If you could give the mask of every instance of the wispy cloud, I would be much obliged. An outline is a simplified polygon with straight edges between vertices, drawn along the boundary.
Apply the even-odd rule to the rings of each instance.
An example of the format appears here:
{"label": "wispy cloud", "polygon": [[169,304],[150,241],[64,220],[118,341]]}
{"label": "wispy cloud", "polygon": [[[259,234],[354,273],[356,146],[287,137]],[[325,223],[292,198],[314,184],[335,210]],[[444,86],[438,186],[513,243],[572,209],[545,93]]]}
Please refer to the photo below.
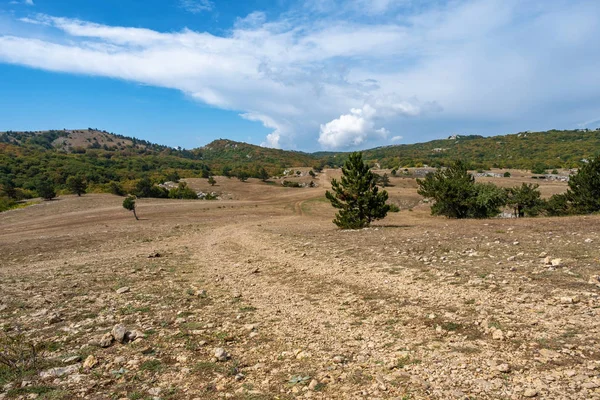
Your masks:
{"label": "wispy cloud", "polygon": [[180,7],[191,13],[200,13],[210,11],[214,8],[214,3],[209,0],[179,0]]}
{"label": "wispy cloud", "polygon": [[[600,40],[600,3],[594,0],[529,2],[513,0],[463,0],[446,3],[432,2],[426,7],[415,7],[411,1],[384,1],[368,3],[381,11],[367,13],[356,11],[362,0],[322,2],[318,16],[309,18],[294,9],[271,21],[260,11],[238,19],[227,34],[217,35],[185,29],[178,32],[160,32],[149,29],[104,25],[86,21],[42,15],[30,16],[21,23],[36,23],[56,31],[53,35],[17,34],[0,36],[0,61],[53,71],[110,77],[179,90],[199,101],[219,108],[238,111],[242,118],[261,123],[272,131],[262,142],[271,147],[349,148],[393,142],[401,135],[409,142],[411,137],[405,126],[437,124],[436,133],[455,128],[440,128],[446,121],[489,121],[493,124],[529,124],[533,120],[549,122],[571,120],[572,124],[598,117],[600,86]],[[204,10],[213,3],[193,2]]]}
{"label": "wispy cloud", "polygon": [[30,6],[34,6],[35,5],[34,0],[12,0],[8,3],[11,4],[22,4]]}

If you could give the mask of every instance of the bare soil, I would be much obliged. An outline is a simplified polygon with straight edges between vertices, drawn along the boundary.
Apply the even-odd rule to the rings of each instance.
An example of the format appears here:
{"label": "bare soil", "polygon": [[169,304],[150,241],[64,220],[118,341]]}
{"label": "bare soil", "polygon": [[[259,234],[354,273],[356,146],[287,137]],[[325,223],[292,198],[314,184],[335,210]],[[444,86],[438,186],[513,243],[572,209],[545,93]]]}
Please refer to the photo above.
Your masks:
{"label": "bare soil", "polygon": [[[18,335],[45,346],[42,362],[26,372],[0,367],[0,398],[173,399],[519,399],[529,397],[548,399],[600,399],[600,286],[590,279],[600,273],[600,216],[459,221],[429,216],[429,207],[419,199],[414,179],[392,178],[390,200],[401,206],[401,210],[361,231],[339,231],[331,222],[335,212],[324,199],[324,190],[338,171],[326,171],[317,177],[317,188],[285,188],[251,179],[246,183],[220,177],[212,188],[203,180],[188,180],[195,189],[229,194],[219,201],[138,200],[139,222],[121,206],[122,198],[108,195],[62,196],[56,200],[0,214],[0,315],[4,338]],[[146,337],[101,348],[97,339],[119,324]],[[42,377],[38,373],[75,364],[75,368],[61,376]],[[545,195],[566,190],[566,183],[541,183]],[[214,357],[217,347],[228,353],[219,361]],[[525,175],[505,183],[532,182]]]}

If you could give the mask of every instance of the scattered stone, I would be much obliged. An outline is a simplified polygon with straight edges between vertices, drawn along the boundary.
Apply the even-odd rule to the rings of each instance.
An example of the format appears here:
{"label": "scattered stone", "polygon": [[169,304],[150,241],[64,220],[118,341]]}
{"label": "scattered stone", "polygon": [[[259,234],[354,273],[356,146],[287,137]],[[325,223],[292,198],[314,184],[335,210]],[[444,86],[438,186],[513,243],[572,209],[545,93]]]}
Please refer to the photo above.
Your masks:
{"label": "scattered stone", "polygon": [[566,296],[560,298],[560,303],[563,304],[575,304],[580,302],[579,296],[578,298],[577,296],[571,297]]}
{"label": "scattered stone", "polygon": [[244,379],[245,377],[245,375],[241,373],[237,373],[235,376],[235,380],[238,381],[240,381]]}
{"label": "scattered stone", "polygon": [[127,334],[127,328],[122,324],[116,324],[112,329],[111,333],[114,339],[120,343],[123,343],[125,339],[125,335]]}
{"label": "scattered stone", "polygon": [[105,348],[110,347],[114,339],[113,335],[110,333],[106,333],[100,338],[99,345],[100,347]]}
{"label": "scattered stone", "polygon": [[543,263],[546,265],[550,265],[552,264],[552,260],[551,257],[547,256],[543,259]]}
{"label": "scattered stone", "polygon": [[55,378],[73,374],[79,371],[82,364],[78,363],[65,367],[58,367],[52,368],[48,370],[40,372],[40,378],[43,379]]}
{"label": "scattered stone", "polygon": [[345,357],[344,357],[340,355],[337,355],[332,358],[332,361],[337,364],[342,364],[346,362]]}
{"label": "scattered stone", "polygon": [[55,324],[60,322],[63,321],[63,320],[60,314],[58,313],[51,313],[48,318],[47,322],[49,323],[47,324]]}
{"label": "scattered stone", "polygon": [[125,341],[130,342],[132,342],[138,339],[142,339],[146,337],[145,333],[142,332],[138,330],[132,330],[134,331],[127,332],[125,336]]}
{"label": "scattered stone", "polygon": [[309,383],[308,388],[310,390],[315,390],[319,383],[320,382],[315,379],[314,379]]}
{"label": "scattered stone", "polygon": [[98,361],[94,355],[89,355],[85,360],[83,364],[83,368],[86,370],[89,370],[96,366],[98,363]]}
{"label": "scattered stone", "polygon": [[222,361],[220,362],[227,361],[230,357],[230,355],[222,348],[216,348],[214,351],[214,358],[218,361]]}
{"label": "scattered stone", "polygon": [[503,330],[498,329],[494,329],[492,333],[492,338],[495,340],[502,340],[504,339],[504,335],[502,331]]}
{"label": "scattered stone", "polygon": [[130,287],[122,287],[116,290],[117,295],[118,294],[122,294],[130,292]]}
{"label": "scattered stone", "polygon": [[551,265],[555,267],[563,265],[562,264],[562,259],[558,258],[554,259],[551,260]]}
{"label": "scattered stone", "polygon": [[498,371],[499,371],[503,373],[507,373],[511,371],[509,364],[504,363],[497,366]]}
{"label": "scattered stone", "polygon": [[157,252],[156,252],[154,253],[153,253],[149,255],[148,254],[148,258],[158,258],[162,257],[162,254]]}
{"label": "scattered stone", "polygon": [[73,356],[65,358],[63,361],[63,363],[67,364],[71,364],[75,362],[77,362],[81,360],[81,357],[77,355],[78,356]]}
{"label": "scattered stone", "polygon": [[588,283],[591,284],[596,284],[596,285],[600,284],[600,275],[592,275],[589,280]]}
{"label": "scattered stone", "polygon": [[535,389],[529,388],[524,391],[523,396],[529,398],[535,397],[538,395],[538,391]]}

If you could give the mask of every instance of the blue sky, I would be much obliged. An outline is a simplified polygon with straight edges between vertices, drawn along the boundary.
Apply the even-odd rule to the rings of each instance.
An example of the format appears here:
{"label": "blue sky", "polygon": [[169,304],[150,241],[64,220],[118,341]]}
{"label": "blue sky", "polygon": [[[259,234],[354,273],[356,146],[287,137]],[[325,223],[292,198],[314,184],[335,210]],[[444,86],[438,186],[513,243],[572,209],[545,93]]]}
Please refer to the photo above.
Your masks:
{"label": "blue sky", "polygon": [[600,3],[596,0],[448,0],[308,0],[304,1],[134,0],[73,1],[69,0],[0,0],[0,130],[28,130],[96,127],[173,146],[198,147],[220,137],[273,147],[302,150],[351,150],[391,144],[420,142],[457,133],[490,135],[557,128],[595,128],[600,127]]}

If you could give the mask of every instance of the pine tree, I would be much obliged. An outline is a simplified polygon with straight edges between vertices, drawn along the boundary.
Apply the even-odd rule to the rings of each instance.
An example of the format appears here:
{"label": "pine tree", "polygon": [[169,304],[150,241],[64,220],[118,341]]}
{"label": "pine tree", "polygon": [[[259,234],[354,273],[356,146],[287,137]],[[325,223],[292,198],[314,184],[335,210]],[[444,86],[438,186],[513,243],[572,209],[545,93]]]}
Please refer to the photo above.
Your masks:
{"label": "pine tree", "polygon": [[359,229],[370,225],[373,220],[384,218],[389,210],[389,206],[386,202],[389,196],[385,190],[379,192],[376,176],[372,173],[362,159],[362,153],[356,152],[350,155],[343,168],[341,180],[331,179],[333,193],[327,191],[326,196],[333,206],[340,210],[333,221],[337,226],[343,229]]}
{"label": "pine tree", "polygon": [[214,186],[216,183],[216,181],[213,176],[209,176],[208,181],[208,183],[212,186]]}
{"label": "pine tree", "polygon": [[573,212],[577,214],[587,214],[600,211],[600,157],[597,157],[581,167],[576,175],[571,177],[568,184],[570,189],[567,192],[567,197],[572,205]]}

